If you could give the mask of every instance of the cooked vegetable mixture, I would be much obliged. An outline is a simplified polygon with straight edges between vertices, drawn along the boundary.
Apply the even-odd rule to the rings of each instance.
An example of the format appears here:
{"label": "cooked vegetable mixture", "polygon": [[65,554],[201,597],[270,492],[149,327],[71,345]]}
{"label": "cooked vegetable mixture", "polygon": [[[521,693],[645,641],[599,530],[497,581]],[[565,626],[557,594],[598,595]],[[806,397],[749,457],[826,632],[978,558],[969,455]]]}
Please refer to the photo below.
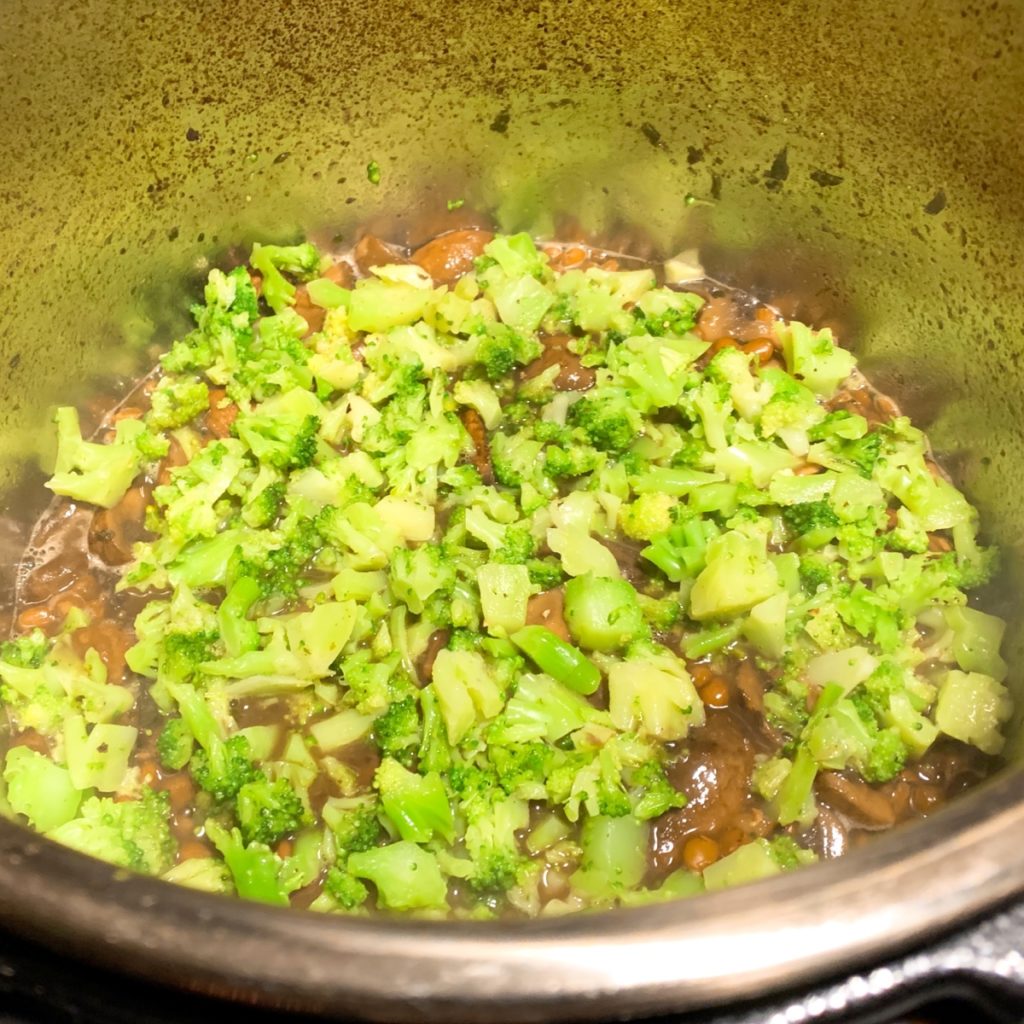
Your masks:
{"label": "cooked vegetable mixture", "polygon": [[369,236],[347,257],[326,257],[312,245],[255,245],[247,266],[211,271],[193,331],[174,343],[153,373],[84,441],[75,409],[58,410],[54,503],[39,525],[19,586],[18,634],[0,648],[0,696],[11,724],[3,769],[4,811],[61,843],[121,866],[207,891],[330,913],[411,912],[425,916],[535,916],[668,899],[754,880],[844,851],[871,832],[928,812],[993,767],[1010,707],[999,650],[1005,623],[969,604],[966,594],[992,577],[996,552],[978,544],[976,510],[934,465],[925,437],[856,374],[854,357],[831,337],[704,279],[681,291],[685,268],[612,260],[592,250],[470,230],[446,233],[410,256]]}

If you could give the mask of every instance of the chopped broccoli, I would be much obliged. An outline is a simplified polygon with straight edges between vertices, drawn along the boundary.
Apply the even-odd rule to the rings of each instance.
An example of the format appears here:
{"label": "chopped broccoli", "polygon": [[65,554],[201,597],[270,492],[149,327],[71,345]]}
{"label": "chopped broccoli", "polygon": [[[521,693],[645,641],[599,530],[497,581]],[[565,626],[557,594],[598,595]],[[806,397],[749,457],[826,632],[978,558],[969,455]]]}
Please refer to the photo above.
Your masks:
{"label": "chopped broccoli", "polygon": [[489,380],[496,381],[504,377],[516,367],[528,364],[541,355],[542,347],[536,338],[525,335],[504,324],[494,322],[487,325],[486,331],[481,340],[476,352],[476,359],[482,366]]}
{"label": "chopped broccoli", "polygon": [[239,786],[236,796],[236,811],[243,838],[247,844],[254,843],[273,844],[282,837],[297,831],[307,822],[307,814],[302,801],[290,783],[284,777],[271,782],[264,777],[258,777]]}
{"label": "chopped broccoli", "polygon": [[183,719],[175,718],[166,722],[158,738],[157,745],[157,752],[161,765],[171,771],[177,771],[185,767],[192,756],[194,744],[193,738]]}
{"label": "chopped broccoli", "polygon": [[82,803],[78,816],[67,821],[48,833],[48,837],[64,845],[121,867],[152,875],[162,874],[172,866],[175,856],[175,843],[169,827],[169,798],[167,794],[144,789],[140,799],[120,801],[108,798],[91,797]]}
{"label": "chopped broccoli", "polygon": [[321,259],[315,247],[309,242],[291,246],[267,245],[254,244],[249,263],[262,275],[262,295],[277,314],[294,302],[295,288],[283,275],[282,271],[297,276],[302,280],[310,279],[318,273]]}
{"label": "chopped broccoli", "polygon": [[643,616],[635,589],[625,580],[602,578],[589,574],[571,579],[565,586],[565,618],[570,631],[576,640],[586,648],[599,651],[613,651],[638,638],[644,631]]}
{"label": "chopped broccoli", "polygon": [[655,537],[670,530],[673,524],[673,511],[678,501],[668,494],[657,492],[647,492],[639,495],[635,501],[623,507],[619,513],[618,524],[623,533],[636,540],[652,541]]}
{"label": "chopped broccoli", "polygon": [[455,583],[455,570],[452,562],[441,545],[427,543],[415,549],[397,548],[392,553],[390,571],[390,586],[397,599],[403,601],[413,613],[419,614],[433,595],[450,593]]}
{"label": "chopped broccoli", "polygon": [[630,402],[625,392],[604,389],[590,393],[570,407],[568,418],[571,424],[580,428],[592,446],[602,451],[616,453],[625,451],[642,432],[642,421],[636,409]]}
{"label": "chopped broccoli", "polygon": [[412,696],[407,696],[390,704],[384,713],[375,720],[373,730],[374,738],[382,753],[393,758],[406,767],[411,766],[423,741],[422,730],[417,700]]}
{"label": "chopped broccoli", "polygon": [[215,741],[209,751],[201,747],[194,752],[189,763],[189,769],[197,785],[210,794],[219,802],[234,798],[245,785],[260,778],[261,773],[256,769],[251,760],[251,752],[247,738],[239,733],[224,741]]}
{"label": "chopped broccoli", "polygon": [[108,508],[113,507],[122,499],[139,472],[144,458],[135,442],[146,429],[140,420],[122,419],[117,423],[115,439],[110,444],[99,444],[83,440],[80,433],[78,412],[73,408],[61,407],[56,412],[58,447],[54,473],[46,486],[56,494]]}
{"label": "chopped broccoli", "polygon": [[351,910],[364,904],[369,896],[369,892],[365,885],[356,877],[336,865],[328,870],[324,880],[324,889],[340,906],[347,910]]}
{"label": "chopped broccoli", "polygon": [[194,378],[182,377],[164,377],[153,392],[151,398],[151,407],[146,417],[147,425],[158,430],[182,427],[194,418],[207,410],[209,403],[209,390],[205,382]]}
{"label": "chopped broccoli", "polygon": [[447,907],[447,886],[435,856],[413,842],[403,840],[387,845],[352,854],[347,861],[348,872],[353,876],[371,881],[376,886],[378,903],[385,910],[443,909]]}

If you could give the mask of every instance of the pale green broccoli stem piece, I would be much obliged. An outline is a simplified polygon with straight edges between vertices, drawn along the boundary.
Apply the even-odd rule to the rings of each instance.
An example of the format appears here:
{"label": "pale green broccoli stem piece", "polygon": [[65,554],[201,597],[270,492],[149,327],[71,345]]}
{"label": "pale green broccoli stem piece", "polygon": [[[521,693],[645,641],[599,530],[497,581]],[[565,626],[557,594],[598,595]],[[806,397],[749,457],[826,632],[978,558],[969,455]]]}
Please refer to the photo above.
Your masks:
{"label": "pale green broccoli stem piece", "polygon": [[768,559],[764,540],[733,530],[713,539],[707,548],[707,565],[698,577],[690,593],[690,615],[698,621],[731,617],[743,612],[773,596],[779,589],[778,575],[774,564]]}
{"label": "pale green broccoli stem piece", "polygon": [[595,898],[613,898],[637,887],[647,873],[647,852],[649,825],[630,816],[618,817],[589,817],[583,825],[581,840],[583,848],[583,857],[580,870],[573,875],[571,880],[574,887]]}
{"label": "pale green broccoli stem piece", "polygon": [[1000,753],[1005,742],[1000,730],[1012,713],[1012,700],[1005,686],[991,677],[977,672],[967,673],[950,669],[941,683],[935,709],[935,722],[939,729],[948,735],[977,747],[985,753],[995,755]]}
{"label": "pale green broccoli stem piece", "polygon": [[601,577],[588,574],[571,579],[565,586],[565,620],[574,638],[584,647],[591,650],[607,652],[621,648],[644,633],[645,627],[642,610],[633,587],[625,579]]}

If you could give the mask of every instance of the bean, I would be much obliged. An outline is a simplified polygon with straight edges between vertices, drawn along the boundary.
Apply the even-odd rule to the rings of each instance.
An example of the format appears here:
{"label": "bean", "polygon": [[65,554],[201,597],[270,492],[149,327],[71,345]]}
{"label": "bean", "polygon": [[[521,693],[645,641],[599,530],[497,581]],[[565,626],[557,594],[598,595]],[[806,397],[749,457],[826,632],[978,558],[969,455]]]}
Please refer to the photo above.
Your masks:
{"label": "bean", "polygon": [[683,851],[683,860],[687,869],[698,874],[719,859],[720,855],[719,844],[711,837],[704,835],[696,835],[686,841]]}
{"label": "bean", "polygon": [[729,703],[729,688],[728,683],[723,677],[713,676],[710,681],[701,686],[699,693],[704,704],[713,708],[726,708]]}

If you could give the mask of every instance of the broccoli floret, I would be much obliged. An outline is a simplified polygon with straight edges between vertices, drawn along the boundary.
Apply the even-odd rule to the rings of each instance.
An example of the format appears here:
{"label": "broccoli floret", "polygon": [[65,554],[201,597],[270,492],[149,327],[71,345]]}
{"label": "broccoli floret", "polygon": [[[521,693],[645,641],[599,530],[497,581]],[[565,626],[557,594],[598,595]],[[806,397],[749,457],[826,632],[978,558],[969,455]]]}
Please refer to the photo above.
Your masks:
{"label": "broccoli floret", "polygon": [[549,557],[541,559],[531,559],[526,563],[529,574],[530,582],[541,591],[552,589],[560,585],[565,580],[565,574],[560,561],[556,558]]}
{"label": "broccoli floret", "polygon": [[11,748],[6,755],[3,773],[3,781],[6,787],[6,797],[12,811],[16,814],[24,815],[35,829],[45,834],[77,816],[83,795],[82,791],[75,786],[68,768],[59,765],[47,756],[20,744]]}
{"label": "broccoli floret", "polygon": [[501,543],[493,553],[492,560],[507,564],[525,564],[530,565],[536,551],[536,542],[527,525],[523,524],[513,524],[505,529]]}
{"label": "broccoli floret", "polygon": [[782,519],[793,536],[804,537],[808,535],[815,540],[817,547],[826,542],[838,530],[840,522],[830,504],[824,500],[785,506],[781,509]]}
{"label": "broccoli floret", "polygon": [[210,794],[219,802],[234,798],[243,786],[260,778],[261,774],[251,761],[251,749],[245,736],[237,734],[224,741],[216,741],[209,752],[201,747],[194,752],[189,763],[189,769],[197,785]]}
{"label": "broccoli floret", "polygon": [[643,642],[631,646],[625,660],[611,665],[608,672],[609,710],[612,724],[622,731],[633,731],[665,741],[685,739],[690,727],[702,725],[704,721],[704,707],[683,662],[667,649],[654,644]]}
{"label": "broccoli floret", "polygon": [[166,723],[157,740],[157,752],[161,765],[171,771],[177,771],[185,767],[192,755],[194,743],[193,738],[183,719],[177,718],[170,720]]}
{"label": "broccoli floret", "polygon": [[247,843],[272,844],[284,836],[297,831],[307,822],[307,814],[302,801],[290,783],[284,777],[271,782],[263,776],[239,786],[236,798],[236,812],[243,837]]}
{"label": "broccoli floret", "polygon": [[170,800],[167,793],[144,790],[141,799],[120,801],[110,798],[91,797],[81,805],[79,816],[48,833],[49,838],[79,851],[124,868],[152,875],[162,874],[174,864],[176,849],[169,825]]}
{"label": "broccoli floret", "polygon": [[450,842],[454,836],[454,820],[444,785],[438,773],[420,775],[405,768],[394,758],[384,758],[375,775],[375,782],[385,812],[403,839],[421,843],[428,842],[436,833]]}
{"label": "broccoli floret", "polygon": [[526,482],[537,482],[539,462],[543,447],[542,442],[536,440],[527,428],[514,434],[495,433],[491,440],[491,458],[495,476],[498,482],[506,486],[513,487],[521,486]]}
{"label": "broccoli floret", "polygon": [[649,492],[640,495],[631,503],[622,507],[618,517],[618,526],[622,532],[633,539],[651,541],[658,535],[669,531],[673,524],[673,510],[678,502],[668,494],[657,492]]}
{"label": "broccoli floret", "polygon": [[316,519],[299,519],[286,534],[281,544],[269,551],[258,561],[240,560],[235,565],[234,579],[249,577],[258,581],[263,596],[279,595],[293,598],[305,581],[306,568],[324,542],[320,530],[321,518]]}
{"label": "broccoli floret", "polygon": [[831,587],[838,583],[841,571],[841,564],[834,560],[829,560],[819,553],[812,552],[801,555],[799,565],[799,576],[801,585],[807,593],[813,595],[822,587]]}
{"label": "broccoli floret", "polygon": [[369,895],[368,889],[360,880],[338,866],[330,868],[324,880],[324,889],[339,905],[347,910],[355,909],[365,903]]}
{"label": "broccoli floret", "polygon": [[489,806],[481,806],[473,815],[466,829],[465,844],[474,867],[468,880],[474,890],[482,894],[502,894],[514,884],[526,859],[519,851],[516,832],[527,827],[529,823],[529,806],[524,800],[501,798]]}
{"label": "broccoli floret", "polygon": [[455,566],[441,545],[426,543],[415,549],[397,548],[392,552],[390,570],[390,586],[396,598],[406,604],[413,613],[418,614],[423,611],[426,603],[433,595],[450,593],[455,584]]}
{"label": "broccoli floret", "polygon": [[165,377],[151,395],[151,407],[146,416],[146,422],[152,428],[159,430],[181,427],[209,408],[209,390],[205,382],[193,378]]}
{"label": "broccoli floret", "polygon": [[241,418],[237,421],[239,434],[249,445],[254,454],[263,461],[278,469],[294,469],[309,466],[313,461],[318,451],[318,432],[322,421],[315,415],[307,414],[298,421],[290,421],[284,418],[264,418],[258,412]]}
{"label": "broccoli floret", "polygon": [[631,310],[634,321],[633,333],[659,337],[672,336],[681,337],[694,328],[697,315],[704,301],[700,296],[692,293],[670,291],[666,289],[655,289],[641,297]]}
{"label": "broccoli floret", "polygon": [[506,324],[494,322],[487,325],[486,332],[481,340],[476,353],[476,361],[481,364],[487,377],[493,381],[500,380],[510,373],[516,366],[525,365],[538,358],[543,350],[537,338],[523,335]]}
{"label": "broccoli floret", "polygon": [[624,451],[635,441],[642,431],[642,421],[636,409],[630,402],[625,392],[603,390],[587,395],[569,408],[568,421],[583,431],[592,446],[602,451],[616,453]]}
{"label": "broccoli floret", "polygon": [[58,444],[54,474],[45,485],[56,494],[108,508],[113,507],[125,496],[144,460],[136,442],[146,428],[140,420],[123,419],[118,422],[114,441],[108,444],[99,444],[83,440],[80,431],[78,412],[72,407],[62,407],[56,410],[54,419],[57,426]]}
{"label": "broccoli floret", "polygon": [[321,259],[316,247],[309,242],[291,246],[266,245],[254,244],[249,263],[262,275],[262,296],[276,313],[294,303],[295,287],[281,275],[283,271],[307,281],[319,272]]}
{"label": "broccoli floret", "polygon": [[0,643],[0,661],[17,667],[33,669],[41,666],[50,648],[50,642],[41,629],[36,628],[31,633]]}
{"label": "broccoli floret", "polygon": [[242,517],[247,526],[253,529],[261,529],[271,526],[278,518],[287,493],[287,484],[283,481],[275,481],[262,489],[257,495],[246,502],[242,512]]}
{"label": "broccoli floret", "polygon": [[300,884],[298,873],[285,871],[286,863],[278,857],[264,844],[256,843],[246,846],[238,829],[227,830],[208,818],[204,827],[207,834],[222,855],[232,876],[237,893],[241,898],[277,905],[288,905],[290,892]]}
{"label": "broccoli floret", "polygon": [[661,815],[670,810],[685,807],[688,798],[670,783],[661,764],[655,760],[650,760],[633,771],[630,783],[634,798],[632,809],[634,815],[641,820],[647,820]]}
{"label": "broccoli floret", "polygon": [[582,444],[569,444],[562,446],[548,445],[544,450],[544,463],[543,467],[545,474],[553,478],[575,478],[592,472],[599,468],[603,461],[603,456],[592,448]]}
{"label": "broccoli floret", "polygon": [[652,537],[650,544],[641,551],[642,557],[662,571],[670,582],[677,582],[695,577],[705,568],[709,543],[721,532],[709,517],[685,518],[673,525],[665,532]]}
{"label": "broccoli floret", "polygon": [[874,640],[884,652],[892,653],[902,645],[902,633],[907,624],[900,609],[893,607],[876,593],[861,584],[857,584],[847,593],[836,598],[835,606],[844,622],[863,636]]}
{"label": "broccoli floret", "polygon": [[188,681],[198,672],[202,664],[213,659],[215,646],[218,636],[214,631],[197,631],[192,633],[173,632],[165,634],[160,652],[159,665],[159,676],[162,680],[176,682]]}
{"label": "broccoli floret", "polygon": [[414,690],[413,684],[398,668],[399,656],[394,654],[382,660],[375,661],[370,650],[362,649],[342,659],[339,666],[339,671],[348,690],[348,699],[362,714],[382,713],[389,705],[412,694]]}
{"label": "broccoli floret", "polygon": [[374,847],[378,844],[384,833],[379,817],[380,806],[376,798],[367,798],[363,797],[347,801],[329,801],[324,810],[324,820],[331,829],[340,859],[352,853],[365,851]]}
{"label": "broccoli floret", "polygon": [[417,699],[410,695],[392,703],[382,715],[375,720],[373,730],[374,738],[382,753],[393,758],[406,767],[411,767],[423,739]]}
{"label": "broccoli floret", "polygon": [[542,741],[508,746],[493,745],[488,750],[488,758],[496,773],[498,783],[507,794],[532,798],[534,793],[543,788],[553,756],[552,748]]}

